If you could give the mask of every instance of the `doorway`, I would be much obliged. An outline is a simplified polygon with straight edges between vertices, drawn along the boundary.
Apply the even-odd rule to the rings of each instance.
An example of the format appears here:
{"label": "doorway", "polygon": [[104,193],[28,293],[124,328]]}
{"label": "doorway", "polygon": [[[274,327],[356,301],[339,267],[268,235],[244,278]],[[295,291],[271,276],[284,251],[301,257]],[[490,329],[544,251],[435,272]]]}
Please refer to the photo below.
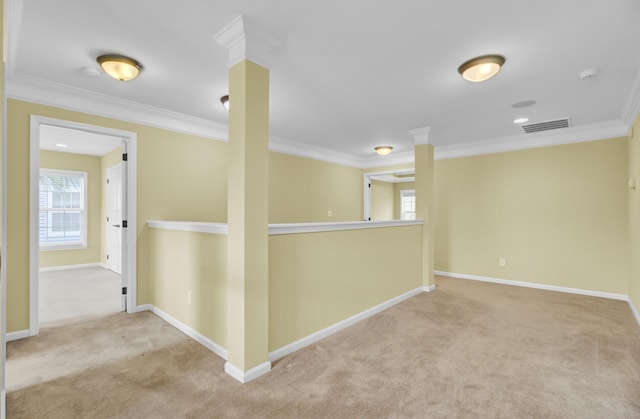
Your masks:
{"label": "doorway", "polygon": [[415,168],[406,168],[376,172],[364,173],[363,198],[364,221],[379,221],[405,219],[401,213],[402,191],[414,188],[415,176]]}
{"label": "doorway", "polygon": [[[114,177],[112,188],[106,187],[102,179],[95,179],[103,190],[101,201],[103,210],[93,209],[94,216],[100,216],[96,219],[98,234],[94,223],[94,243],[80,240],[72,243],[80,249],[98,249],[100,259],[96,261],[94,256],[92,263],[71,263],[73,270],[71,277],[86,269],[87,276],[96,275],[91,270],[101,270],[111,274],[111,283],[117,276],[117,282],[112,290],[117,293],[116,300],[121,309],[130,313],[136,311],[136,290],[135,267],[136,263],[135,216],[135,173],[136,134],[131,132],[31,115],[30,202],[30,293],[30,311],[29,336],[38,335],[40,326],[40,292],[40,244],[43,224],[38,181],[40,177],[40,150],[42,134],[51,131],[63,131],[68,142],[74,142],[73,153],[83,154],[82,150],[95,148],[97,142],[106,142],[106,147],[112,151],[111,161],[115,157],[119,163],[112,163],[102,171],[111,184],[110,176]],[[58,211],[57,218],[69,222],[74,222],[80,217]],[[109,213],[110,220],[115,219],[114,225],[119,225],[118,230],[112,226],[113,232],[102,222],[106,217],[102,216],[104,212]],[[108,248],[104,253],[109,254],[109,260],[113,258],[113,263],[107,263],[101,252]],[[95,235],[101,236],[102,243],[96,244]],[[61,145],[72,146],[60,140]],[[111,237],[118,234],[119,238]],[[54,222],[53,217],[48,222]]]}

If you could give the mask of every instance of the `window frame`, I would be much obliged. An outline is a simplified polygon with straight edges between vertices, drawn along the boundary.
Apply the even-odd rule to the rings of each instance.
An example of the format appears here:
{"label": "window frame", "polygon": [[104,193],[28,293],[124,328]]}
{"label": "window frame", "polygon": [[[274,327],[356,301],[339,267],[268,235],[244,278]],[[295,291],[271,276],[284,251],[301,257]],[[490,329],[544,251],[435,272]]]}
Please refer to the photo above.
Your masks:
{"label": "window frame", "polygon": [[[40,251],[70,250],[77,249],[84,249],[88,248],[88,240],[87,242],[88,233],[88,173],[84,171],[62,170],[56,169],[40,168],[39,172],[39,176],[48,175],[56,176],[67,175],[75,177],[81,177],[83,180],[82,196],[80,200],[81,208],[79,209],[81,214],[80,219],[80,240],[76,242],[61,243],[41,243],[39,232],[41,227],[39,214],[41,210],[40,203],[40,182],[38,179],[38,243]],[[52,209],[45,209],[50,211]]]}
{"label": "window frame", "polygon": [[[405,221],[409,221],[414,220],[416,219],[415,202],[416,192],[415,194],[415,189],[403,189],[401,190],[400,191],[400,220]],[[404,210],[404,198],[406,197],[413,197],[414,199],[414,212],[413,210],[414,217],[409,219],[405,219],[404,216],[405,211]]]}

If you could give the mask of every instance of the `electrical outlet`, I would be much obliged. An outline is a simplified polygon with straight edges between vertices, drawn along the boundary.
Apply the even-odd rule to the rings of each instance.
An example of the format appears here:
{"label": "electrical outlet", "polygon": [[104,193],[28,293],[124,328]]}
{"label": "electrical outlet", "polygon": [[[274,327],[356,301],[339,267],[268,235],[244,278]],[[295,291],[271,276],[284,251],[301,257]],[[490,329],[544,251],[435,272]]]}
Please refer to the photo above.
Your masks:
{"label": "electrical outlet", "polygon": [[506,265],[506,259],[504,258],[500,258],[499,261],[499,266],[501,267],[505,267]]}
{"label": "electrical outlet", "polygon": [[333,215],[333,211],[332,210],[328,210],[327,212],[327,216],[330,217],[334,216]]}
{"label": "electrical outlet", "polygon": [[187,302],[190,306],[192,303],[192,291],[190,290],[188,291],[187,292]]}

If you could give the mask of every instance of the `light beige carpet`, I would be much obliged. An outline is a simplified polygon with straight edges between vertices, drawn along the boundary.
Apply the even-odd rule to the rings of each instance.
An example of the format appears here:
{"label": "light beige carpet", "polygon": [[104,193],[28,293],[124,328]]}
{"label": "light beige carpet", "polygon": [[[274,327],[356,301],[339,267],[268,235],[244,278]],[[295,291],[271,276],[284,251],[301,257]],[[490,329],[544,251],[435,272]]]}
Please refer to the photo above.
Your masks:
{"label": "light beige carpet", "polygon": [[454,279],[440,279],[436,292],[416,296],[369,319],[278,361],[270,373],[244,386],[223,373],[224,361],[150,313],[117,314],[87,323],[43,330],[40,336],[8,343],[8,418],[215,418],[219,417],[328,418],[450,418],[454,417],[521,418],[640,418],[640,329],[625,302]]}
{"label": "light beige carpet", "polygon": [[41,327],[58,326],[99,317],[121,311],[121,276],[109,270],[98,267],[44,272],[39,272],[39,289],[40,305],[39,310]]}

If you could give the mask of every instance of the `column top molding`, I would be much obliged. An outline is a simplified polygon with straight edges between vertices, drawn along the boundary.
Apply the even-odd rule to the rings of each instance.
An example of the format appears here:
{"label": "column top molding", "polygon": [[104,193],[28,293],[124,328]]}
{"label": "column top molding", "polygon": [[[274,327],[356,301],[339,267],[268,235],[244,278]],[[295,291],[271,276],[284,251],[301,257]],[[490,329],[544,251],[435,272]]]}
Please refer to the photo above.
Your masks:
{"label": "column top molding", "polygon": [[419,128],[407,131],[408,133],[414,137],[414,145],[420,145],[429,144],[429,135],[431,127],[427,126],[425,127]]}
{"label": "column top molding", "polygon": [[231,67],[244,60],[249,60],[266,68],[270,68],[270,59],[271,51],[280,45],[281,41],[272,35],[257,26],[249,20],[244,15],[240,15],[213,36],[216,42],[227,50],[228,56],[227,67]]}

